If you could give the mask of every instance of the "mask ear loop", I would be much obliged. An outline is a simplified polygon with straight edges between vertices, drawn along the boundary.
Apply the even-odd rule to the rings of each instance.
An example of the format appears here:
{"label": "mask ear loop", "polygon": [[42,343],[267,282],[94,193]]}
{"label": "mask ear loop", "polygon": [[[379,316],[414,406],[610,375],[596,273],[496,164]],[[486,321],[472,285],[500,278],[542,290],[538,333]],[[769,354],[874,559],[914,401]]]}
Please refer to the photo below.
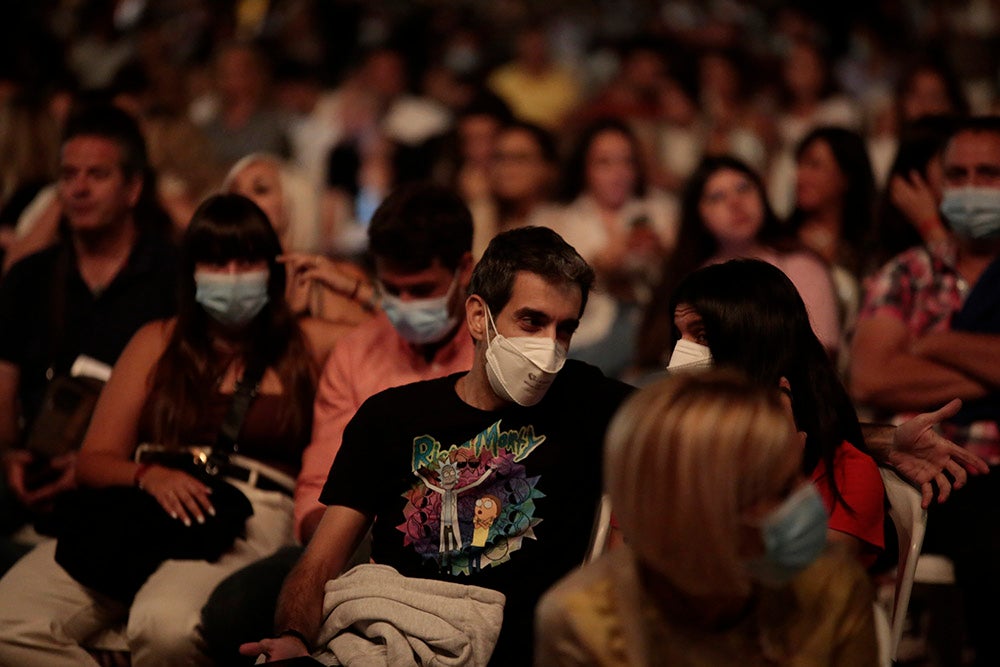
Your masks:
{"label": "mask ear loop", "polygon": [[484,299],[483,301],[484,305],[486,309],[487,317],[487,326],[486,330],[487,340],[487,344],[491,343],[490,342],[488,332],[489,332],[489,328],[492,324],[495,334],[495,336],[499,336],[499,333],[492,316],[490,307],[486,303]]}

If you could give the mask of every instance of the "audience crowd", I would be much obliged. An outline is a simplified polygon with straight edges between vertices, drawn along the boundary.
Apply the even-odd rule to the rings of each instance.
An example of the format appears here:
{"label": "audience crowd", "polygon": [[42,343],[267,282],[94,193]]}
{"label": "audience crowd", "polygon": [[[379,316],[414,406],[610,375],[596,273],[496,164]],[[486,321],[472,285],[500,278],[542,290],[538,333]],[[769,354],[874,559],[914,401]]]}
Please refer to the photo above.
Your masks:
{"label": "audience crowd", "polygon": [[[1000,6],[984,0],[853,4],[620,0],[615,2],[382,2],[302,0],[49,0],[0,10],[0,664],[243,664],[313,653],[347,660],[381,651],[387,664],[447,657],[459,664],[659,664],[869,664],[876,661],[872,585],[892,571],[895,541],[878,467],[893,468],[920,491],[929,516],[926,548],[951,558],[964,604],[964,634],[949,638],[982,665],[1000,664],[999,605],[1000,415]],[[203,523],[214,510],[209,483],[143,451],[215,444],[253,366],[261,367],[235,457],[220,468],[254,507],[244,535],[214,559],[155,563],[126,599],[111,599],[65,569],[59,545],[69,507],[81,490],[137,486],[178,522]],[[841,612],[841,625],[808,622],[818,610]],[[434,626],[399,611],[429,604]],[[612,525],[607,556],[590,529]],[[445,625],[461,640],[440,642]]]}

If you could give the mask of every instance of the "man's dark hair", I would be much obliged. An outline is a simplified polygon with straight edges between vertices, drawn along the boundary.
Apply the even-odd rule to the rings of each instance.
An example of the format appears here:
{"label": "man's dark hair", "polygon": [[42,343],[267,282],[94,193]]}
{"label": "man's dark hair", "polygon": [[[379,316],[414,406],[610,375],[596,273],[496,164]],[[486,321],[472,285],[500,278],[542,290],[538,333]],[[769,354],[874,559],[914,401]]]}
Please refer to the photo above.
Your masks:
{"label": "man's dark hair", "polygon": [[65,145],[70,140],[80,136],[97,136],[113,142],[118,146],[121,155],[120,166],[125,177],[129,179],[137,177],[144,178],[148,171],[148,162],[145,139],[136,121],[128,112],[107,104],[95,104],[83,107],[75,111],[68,119],[62,136],[61,145]]}
{"label": "man's dark hair", "polygon": [[400,187],[387,197],[374,213],[369,228],[369,252],[375,258],[380,259],[403,271],[415,272],[430,268],[435,258],[451,271],[457,269],[464,255],[471,251],[473,227],[471,215],[465,203],[450,189],[426,183],[414,183]]}
{"label": "man's dark hair", "polygon": [[574,284],[580,288],[582,297],[580,315],[582,315],[595,277],[593,270],[575,249],[549,228],[529,226],[501,233],[492,240],[473,271],[468,292],[482,297],[494,315],[500,312],[510,300],[517,271],[525,271],[538,275],[550,283],[563,285]]}
{"label": "man's dark hair", "polygon": [[1000,136],[1000,116],[994,115],[988,115],[984,116],[975,116],[958,119],[948,140],[949,144],[953,138],[959,134],[967,132],[982,133],[991,133]]}

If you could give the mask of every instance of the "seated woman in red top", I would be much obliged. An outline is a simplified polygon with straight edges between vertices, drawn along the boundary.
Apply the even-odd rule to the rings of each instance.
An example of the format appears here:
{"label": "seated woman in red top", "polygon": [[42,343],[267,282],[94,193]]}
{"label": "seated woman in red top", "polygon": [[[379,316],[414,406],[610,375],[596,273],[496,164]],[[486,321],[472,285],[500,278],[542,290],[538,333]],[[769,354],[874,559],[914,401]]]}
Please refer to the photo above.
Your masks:
{"label": "seated woman in red top", "polygon": [[802,472],[814,482],[823,497],[829,516],[829,541],[845,543],[864,565],[872,565],[883,547],[884,491],[878,469],[866,446],[857,415],[833,365],[811,327],[805,305],[791,281],[777,268],[760,260],[735,260],[697,270],[680,283],[672,298],[676,343],[670,362],[670,370],[711,364],[738,368],[763,386],[781,387],[789,398],[797,429],[806,433]]}

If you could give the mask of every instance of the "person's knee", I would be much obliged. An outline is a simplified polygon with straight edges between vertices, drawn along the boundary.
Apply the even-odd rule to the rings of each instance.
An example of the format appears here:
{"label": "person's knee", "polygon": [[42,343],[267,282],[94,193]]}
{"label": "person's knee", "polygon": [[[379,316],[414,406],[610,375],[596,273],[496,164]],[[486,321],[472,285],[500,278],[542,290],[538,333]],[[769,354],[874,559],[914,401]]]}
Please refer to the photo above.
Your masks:
{"label": "person's knee", "polygon": [[198,621],[197,614],[188,613],[177,615],[171,614],[169,608],[165,605],[146,609],[133,608],[130,614],[127,629],[127,640],[132,656],[132,664],[136,667],[147,667],[153,665],[195,665],[208,662],[201,647],[201,640],[196,628]]}

